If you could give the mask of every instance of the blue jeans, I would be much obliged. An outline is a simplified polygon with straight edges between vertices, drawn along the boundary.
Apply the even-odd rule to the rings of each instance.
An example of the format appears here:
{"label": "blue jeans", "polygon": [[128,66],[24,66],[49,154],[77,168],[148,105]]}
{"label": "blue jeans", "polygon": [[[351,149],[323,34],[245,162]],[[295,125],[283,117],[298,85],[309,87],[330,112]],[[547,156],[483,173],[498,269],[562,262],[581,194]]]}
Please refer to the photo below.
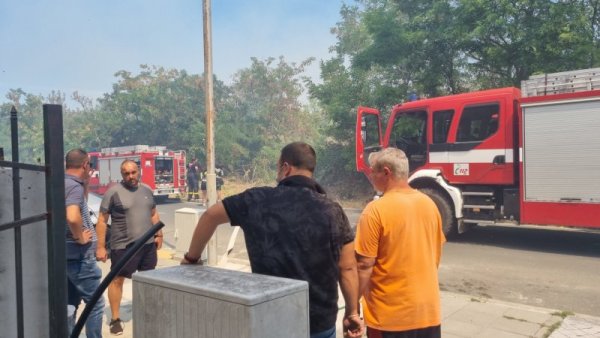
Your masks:
{"label": "blue jeans", "polygon": [[[76,310],[82,299],[87,304],[91,299],[94,293],[99,286],[102,275],[100,268],[96,265],[95,253],[89,253],[81,260],[67,260],[67,266],[68,288],[68,304],[75,306]],[[102,338],[102,320],[105,303],[103,297],[100,297],[98,301],[94,306],[86,322],[85,329],[86,337],[91,338]]]}
{"label": "blue jeans", "polygon": [[337,328],[333,327],[329,329],[318,333],[312,334],[311,333],[310,338],[335,338],[336,336],[336,329]]}

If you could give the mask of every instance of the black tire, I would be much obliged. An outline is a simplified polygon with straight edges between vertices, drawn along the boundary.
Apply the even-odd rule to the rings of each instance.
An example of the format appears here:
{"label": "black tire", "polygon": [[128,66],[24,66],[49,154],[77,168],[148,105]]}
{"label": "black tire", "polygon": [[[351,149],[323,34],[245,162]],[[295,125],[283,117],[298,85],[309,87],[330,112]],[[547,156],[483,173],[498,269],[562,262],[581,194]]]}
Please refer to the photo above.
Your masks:
{"label": "black tire", "polygon": [[457,223],[452,205],[448,198],[441,192],[435,189],[429,188],[421,188],[419,190],[431,198],[437,206],[441,216],[442,220],[442,225],[444,234],[448,240],[454,238],[458,235]]}

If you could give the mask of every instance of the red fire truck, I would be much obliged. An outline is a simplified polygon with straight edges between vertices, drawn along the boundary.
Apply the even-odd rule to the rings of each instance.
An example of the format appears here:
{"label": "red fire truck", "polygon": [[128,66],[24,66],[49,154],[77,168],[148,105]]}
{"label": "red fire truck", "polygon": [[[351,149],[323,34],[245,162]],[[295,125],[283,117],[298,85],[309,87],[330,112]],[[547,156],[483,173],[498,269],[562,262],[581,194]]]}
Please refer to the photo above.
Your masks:
{"label": "red fire truck", "polygon": [[439,208],[443,221],[444,231],[449,237],[467,230],[469,225],[516,224],[551,225],[593,228],[600,228],[600,89],[600,68],[533,76],[522,82],[521,88],[504,88],[419,100],[396,105],[392,108],[385,134],[381,133],[380,112],[373,108],[359,107],[356,128],[356,154],[357,170],[369,174],[368,154],[383,147],[395,147],[404,150],[409,160],[409,185],[429,195]]}
{"label": "red fire truck", "polygon": [[120,166],[123,160],[129,159],[137,163],[140,170],[140,181],[149,186],[153,191],[155,196],[164,198],[183,193],[185,189],[186,157],[185,151],[177,151],[169,150],[162,146],[135,145],[109,148],[104,148],[99,152],[91,152],[90,156],[93,172],[90,182],[90,190],[102,195],[113,185],[121,181]]}

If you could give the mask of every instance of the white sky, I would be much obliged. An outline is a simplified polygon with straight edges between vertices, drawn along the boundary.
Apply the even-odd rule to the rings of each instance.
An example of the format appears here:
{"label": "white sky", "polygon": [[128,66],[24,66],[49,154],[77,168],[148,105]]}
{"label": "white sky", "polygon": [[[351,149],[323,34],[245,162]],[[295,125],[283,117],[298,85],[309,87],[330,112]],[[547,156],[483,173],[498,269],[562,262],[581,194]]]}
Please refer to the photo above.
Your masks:
{"label": "white sky", "polygon": [[[81,94],[95,98],[110,91],[117,71],[123,69],[137,74],[141,63],[185,70],[193,74],[203,73],[202,0],[0,0],[0,103],[9,89],[21,88],[27,93],[47,95],[50,90],[62,90],[68,96],[77,89]],[[343,2],[352,4],[352,0],[212,0],[213,71],[217,78],[229,84],[235,71],[249,66],[251,57],[266,58],[284,56],[287,62],[299,62],[309,57],[318,58],[306,73],[318,81],[318,60],[330,58],[329,49],[336,41],[330,30],[340,19],[339,11]]]}

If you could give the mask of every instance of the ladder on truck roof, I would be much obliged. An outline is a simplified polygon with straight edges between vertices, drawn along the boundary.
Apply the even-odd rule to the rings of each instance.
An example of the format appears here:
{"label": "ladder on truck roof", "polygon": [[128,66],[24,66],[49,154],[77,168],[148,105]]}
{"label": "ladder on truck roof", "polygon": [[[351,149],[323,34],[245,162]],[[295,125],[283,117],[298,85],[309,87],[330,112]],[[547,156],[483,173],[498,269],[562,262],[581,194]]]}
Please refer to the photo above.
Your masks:
{"label": "ladder on truck roof", "polygon": [[570,93],[600,89],[600,68],[591,68],[587,69],[561,72],[547,74],[535,75],[530,76],[528,80],[521,81],[521,87],[522,97],[528,97],[549,95],[566,93]]}
{"label": "ladder on truck roof", "polygon": [[116,155],[129,153],[150,152],[156,151],[157,152],[162,153],[167,150],[165,146],[159,146],[137,145],[132,146],[126,146],[106,148],[101,148],[101,152],[106,155],[111,154]]}

